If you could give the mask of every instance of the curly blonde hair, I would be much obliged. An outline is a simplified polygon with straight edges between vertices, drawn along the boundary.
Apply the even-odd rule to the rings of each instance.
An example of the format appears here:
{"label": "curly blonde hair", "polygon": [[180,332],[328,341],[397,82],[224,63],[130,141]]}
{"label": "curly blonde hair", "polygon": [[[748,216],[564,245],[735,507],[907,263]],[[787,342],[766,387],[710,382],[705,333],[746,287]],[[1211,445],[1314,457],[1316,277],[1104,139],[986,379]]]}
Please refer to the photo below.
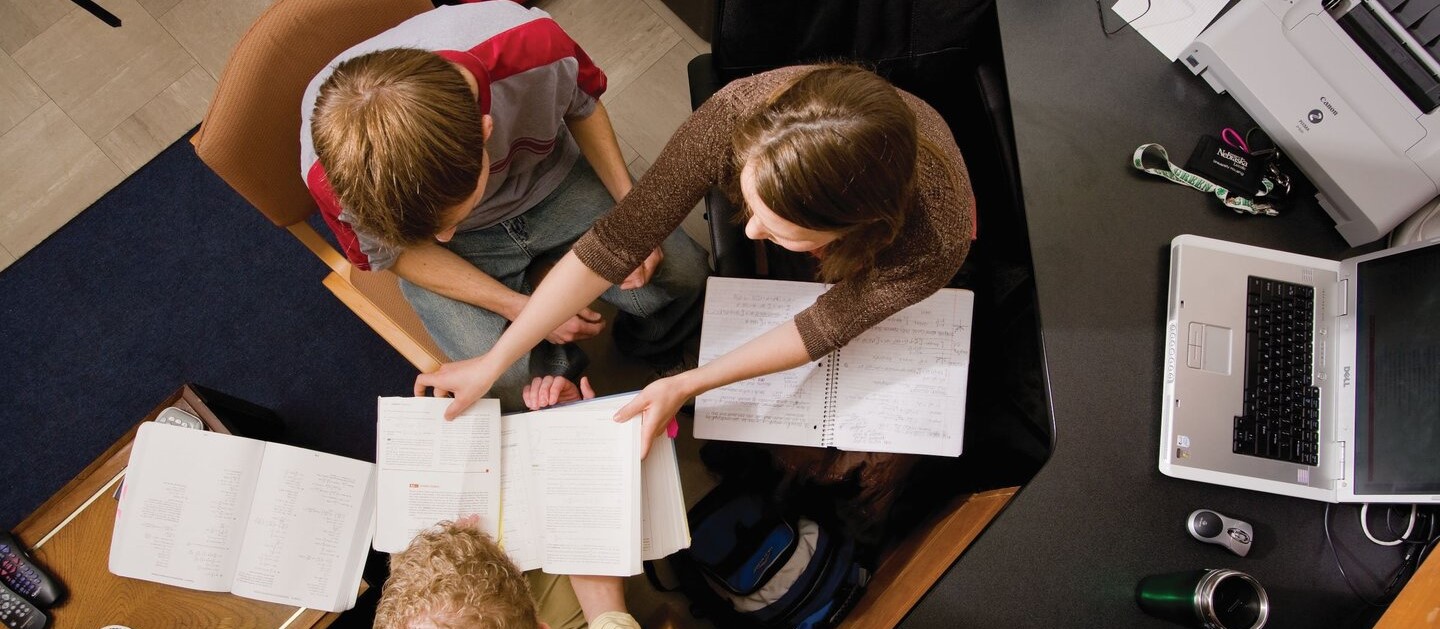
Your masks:
{"label": "curly blonde hair", "polygon": [[431,626],[441,629],[530,629],[539,626],[538,613],[524,575],[489,536],[471,527],[444,522],[417,535],[406,550],[391,556],[390,575],[385,584],[377,607],[374,626],[378,629],[406,629],[417,626]]}

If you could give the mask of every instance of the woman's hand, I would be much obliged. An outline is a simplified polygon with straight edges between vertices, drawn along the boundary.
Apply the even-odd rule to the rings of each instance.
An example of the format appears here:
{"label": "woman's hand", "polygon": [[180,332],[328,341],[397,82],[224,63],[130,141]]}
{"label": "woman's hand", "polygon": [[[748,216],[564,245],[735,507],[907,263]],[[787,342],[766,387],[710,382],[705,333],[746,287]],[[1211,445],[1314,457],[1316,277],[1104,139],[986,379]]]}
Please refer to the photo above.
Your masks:
{"label": "woman's hand", "polygon": [[652,442],[665,432],[686,400],[692,396],[683,381],[683,374],[654,381],[627,404],[615,413],[614,420],[618,422],[629,421],[638,415],[643,421],[641,458],[648,456]]}
{"label": "woman's hand", "polygon": [[499,371],[492,369],[485,361],[486,355],[470,359],[443,364],[437,371],[418,375],[414,385],[414,396],[427,396],[427,389],[431,389],[434,397],[454,396],[454,401],[444,410],[444,419],[452,420],[488,392],[498,377]]}
{"label": "woman's hand", "polygon": [[556,404],[594,398],[596,395],[589,382],[587,377],[582,377],[578,387],[563,376],[546,376],[534,378],[530,384],[525,386],[522,391],[522,399],[527,408],[534,410],[539,410]]}

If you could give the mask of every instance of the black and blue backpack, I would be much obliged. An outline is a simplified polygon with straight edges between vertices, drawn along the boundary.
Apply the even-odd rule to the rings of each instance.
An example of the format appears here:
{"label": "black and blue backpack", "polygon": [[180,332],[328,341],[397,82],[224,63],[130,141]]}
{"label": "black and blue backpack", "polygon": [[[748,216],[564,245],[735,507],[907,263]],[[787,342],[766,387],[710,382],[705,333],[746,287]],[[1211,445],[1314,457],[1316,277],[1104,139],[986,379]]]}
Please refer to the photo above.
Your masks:
{"label": "black and blue backpack", "polygon": [[784,510],[764,494],[722,483],[689,511],[692,546],[671,556],[667,562],[679,583],[678,587],[662,587],[651,565],[646,569],[657,588],[683,591],[691,601],[692,614],[711,620],[716,626],[823,629],[837,625],[861,597],[870,574],[857,560],[855,542],[832,526]]}

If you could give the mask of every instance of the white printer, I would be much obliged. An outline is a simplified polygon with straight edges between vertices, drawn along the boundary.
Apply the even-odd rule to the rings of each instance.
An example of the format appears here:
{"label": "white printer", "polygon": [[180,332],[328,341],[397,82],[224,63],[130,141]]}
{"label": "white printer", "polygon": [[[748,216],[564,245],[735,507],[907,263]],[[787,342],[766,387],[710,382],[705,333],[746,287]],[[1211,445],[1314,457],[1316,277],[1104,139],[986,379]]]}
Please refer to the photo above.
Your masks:
{"label": "white printer", "polygon": [[1429,15],[1440,0],[1242,0],[1204,31],[1179,58],[1192,72],[1206,80],[1217,92],[1230,94],[1316,186],[1319,203],[1337,223],[1337,229],[1351,246],[1375,241],[1440,193],[1440,66],[1435,60],[1440,49],[1440,9]]}

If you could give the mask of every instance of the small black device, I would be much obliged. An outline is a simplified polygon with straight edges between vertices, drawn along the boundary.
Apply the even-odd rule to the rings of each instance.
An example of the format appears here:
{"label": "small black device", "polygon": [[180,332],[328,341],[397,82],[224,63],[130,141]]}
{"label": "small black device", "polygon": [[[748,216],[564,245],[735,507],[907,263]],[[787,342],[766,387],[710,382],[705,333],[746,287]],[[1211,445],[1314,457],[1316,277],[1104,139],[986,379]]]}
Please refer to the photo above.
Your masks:
{"label": "small black device", "polygon": [[41,607],[53,606],[63,595],[63,590],[58,582],[29,557],[28,553],[15,537],[7,532],[0,532],[0,582],[10,591]]}
{"label": "small black device", "polygon": [[1230,518],[1209,509],[1197,509],[1191,513],[1187,519],[1187,530],[1197,540],[1222,546],[1239,556],[1243,557],[1248,554],[1253,540],[1253,527],[1246,522]]}
{"label": "small black device", "polygon": [[8,629],[42,629],[47,626],[49,619],[40,609],[4,585],[0,583],[0,625]]}
{"label": "small black device", "polygon": [[1244,197],[1252,197],[1262,190],[1261,179],[1266,169],[1266,161],[1241,149],[1225,145],[1219,137],[1202,136],[1190,158],[1185,165],[1186,169],[1228,189],[1232,193]]}

